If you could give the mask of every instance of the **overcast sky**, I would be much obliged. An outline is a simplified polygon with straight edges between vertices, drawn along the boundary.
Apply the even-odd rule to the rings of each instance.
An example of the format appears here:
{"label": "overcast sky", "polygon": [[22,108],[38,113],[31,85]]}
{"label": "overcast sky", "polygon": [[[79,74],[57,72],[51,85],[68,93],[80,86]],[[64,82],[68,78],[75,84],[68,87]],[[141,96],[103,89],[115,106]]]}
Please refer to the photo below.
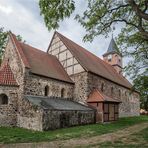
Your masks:
{"label": "overcast sky", "polygon": [[[43,18],[44,17],[40,16],[40,12],[38,4],[38,0],[0,0],[0,27],[4,27],[6,30],[10,30],[15,34],[20,35],[24,38],[23,39],[27,41],[27,44],[29,44],[44,51],[46,51],[49,44],[54,31],[48,31],[44,23]],[[102,36],[96,37],[92,43],[86,42],[88,43],[84,43],[82,40],[84,35],[85,35],[85,31],[74,19],[74,15],[83,11],[86,7],[84,1],[86,0],[77,0],[76,3],[77,8],[73,15],[68,19],[67,19],[60,24],[60,28],[57,30],[61,33],[74,41],[100,57],[107,50],[109,43],[111,39],[111,35],[107,38],[106,38]],[[121,26],[119,24],[114,33],[115,38],[120,31]]]}

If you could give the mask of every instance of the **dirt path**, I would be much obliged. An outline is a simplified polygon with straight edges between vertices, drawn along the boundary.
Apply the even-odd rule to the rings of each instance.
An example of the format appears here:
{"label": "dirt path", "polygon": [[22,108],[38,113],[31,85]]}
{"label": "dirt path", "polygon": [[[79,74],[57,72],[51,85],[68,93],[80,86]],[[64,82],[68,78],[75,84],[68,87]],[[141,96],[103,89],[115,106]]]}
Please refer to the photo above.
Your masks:
{"label": "dirt path", "polygon": [[106,134],[98,136],[86,138],[74,139],[58,141],[49,142],[35,143],[26,143],[16,144],[0,145],[0,148],[73,148],[79,146],[85,146],[95,144],[101,143],[107,141],[114,141],[119,139],[120,138],[131,135],[132,134],[140,131],[148,127],[148,122],[145,123],[137,124],[121,130],[116,131],[116,132]]}

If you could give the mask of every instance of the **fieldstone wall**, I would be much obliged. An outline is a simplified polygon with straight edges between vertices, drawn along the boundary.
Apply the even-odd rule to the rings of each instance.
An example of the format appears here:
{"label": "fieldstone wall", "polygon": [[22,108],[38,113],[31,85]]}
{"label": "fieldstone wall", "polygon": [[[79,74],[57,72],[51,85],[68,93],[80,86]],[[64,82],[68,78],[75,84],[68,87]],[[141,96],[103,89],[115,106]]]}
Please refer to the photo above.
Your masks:
{"label": "fieldstone wall", "polygon": [[34,105],[27,100],[26,99],[22,99],[23,106],[22,106],[19,114],[17,114],[17,126],[20,127],[28,129],[30,129],[38,131],[42,131],[42,116],[43,112],[42,109],[41,110],[38,106]]}
{"label": "fieldstone wall", "polygon": [[39,131],[43,131],[55,129],[60,128],[68,127],[72,126],[90,124],[95,123],[95,114],[96,114],[95,110],[88,110],[90,111],[84,110],[81,111],[77,110],[68,110],[70,111],[64,110],[49,110],[47,109],[45,110],[37,106],[32,104],[32,103],[25,99],[23,99],[23,103],[24,105],[20,113],[17,117],[18,119],[17,124],[18,122],[17,126],[25,128]]}
{"label": "fieldstone wall", "polygon": [[[88,75],[88,92],[90,93],[93,89],[94,88],[98,88],[101,92],[101,86],[103,82],[104,86],[103,93],[106,95],[121,99],[122,103],[119,106],[119,117],[135,116],[139,115],[140,107],[139,95],[137,93],[133,92],[130,90],[126,88],[116,84],[110,81],[104,79],[100,77],[90,73]],[[113,89],[113,94],[111,91],[112,87]]]}
{"label": "fieldstone wall", "polygon": [[29,74],[25,76],[25,82],[24,91],[24,95],[33,95],[44,96],[45,94],[45,87],[47,86],[49,87],[49,91],[48,96],[62,97],[61,96],[61,91],[64,87],[64,98],[73,98],[73,91],[74,85],[69,83],[64,82],[55,80],[54,79],[46,78],[39,76],[31,74]]}
{"label": "fieldstone wall", "polygon": [[[131,90],[116,84],[103,78],[91,73],[83,72],[85,73],[82,73],[74,75],[71,77],[75,83],[74,96],[74,98],[77,98],[76,102],[77,101],[86,103],[86,101],[89,95],[94,88],[96,88],[100,91],[102,91],[102,84],[104,85],[103,88],[103,93],[106,95],[121,99],[122,103],[119,106],[119,117],[130,116],[135,116],[139,115],[140,105],[139,97],[138,93],[134,92],[131,92]],[[113,94],[111,90],[111,89],[113,88]]]}
{"label": "fieldstone wall", "polygon": [[86,103],[86,102],[88,95],[88,80],[87,82],[88,78],[88,74],[87,72],[84,72],[70,76],[73,81],[75,82],[74,91],[74,100],[78,102]]}
{"label": "fieldstone wall", "polygon": [[57,110],[45,110],[43,114],[43,130],[55,129],[60,128],[69,127],[79,125],[91,124],[95,123],[95,111],[91,110],[93,111],[79,111],[75,110],[71,111]]}
{"label": "fieldstone wall", "polygon": [[0,104],[0,126],[16,126],[17,122],[17,118],[18,104],[17,105],[18,101],[18,88],[16,87],[10,87],[4,86],[0,86],[0,94],[4,94],[7,95],[8,99],[8,104]]}
{"label": "fieldstone wall", "polygon": [[[9,64],[14,75],[14,77],[17,82],[19,86],[17,93],[18,95],[18,103],[19,105],[17,106],[21,107],[22,105],[21,97],[22,98],[23,98],[24,88],[24,76],[26,72],[26,69],[16,48],[13,43],[11,39],[9,38],[5,51],[2,64],[5,63],[5,60],[9,60]],[[19,108],[18,109],[19,111]]]}
{"label": "fieldstone wall", "polygon": [[[139,116],[140,114],[140,101],[139,94],[135,92],[132,93],[129,91],[126,96],[125,96],[121,98],[122,102],[123,103],[119,104],[119,117],[123,117],[134,116]],[[125,92],[124,90],[123,92]]]}

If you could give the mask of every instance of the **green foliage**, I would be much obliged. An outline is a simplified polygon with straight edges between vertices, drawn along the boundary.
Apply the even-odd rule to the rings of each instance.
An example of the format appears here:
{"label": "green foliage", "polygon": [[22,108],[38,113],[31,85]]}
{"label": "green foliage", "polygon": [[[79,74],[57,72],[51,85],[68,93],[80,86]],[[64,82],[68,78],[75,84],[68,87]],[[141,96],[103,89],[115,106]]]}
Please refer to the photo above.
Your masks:
{"label": "green foliage", "polygon": [[23,40],[23,37],[21,35],[17,35],[16,37],[18,41],[25,43],[26,43],[26,40]]}
{"label": "green foliage", "polygon": [[[1,63],[2,57],[7,43],[8,39],[8,34],[9,32],[4,30],[4,28],[0,28],[0,65]],[[15,36],[18,38],[16,39],[20,41],[23,42],[21,41],[25,42],[27,41],[23,40],[23,38],[19,35]]]}
{"label": "green foliage", "polygon": [[4,31],[4,28],[0,28],[0,59],[1,59],[4,52],[4,49],[6,45],[7,39],[7,37],[8,33]]}
{"label": "green foliage", "polygon": [[20,128],[14,128],[4,127],[0,127],[0,143],[11,143],[30,142],[39,142],[43,141],[62,140],[74,138],[87,137],[93,136],[100,135],[113,132],[136,124],[144,122],[148,122],[148,117],[146,116],[141,116],[139,117],[132,117],[120,118],[119,121],[108,124],[96,124],[81,126],[73,127],[51,131],[41,132],[28,130]]}
{"label": "green foliage", "polygon": [[[122,51],[122,55],[130,57],[130,61],[125,68],[126,74],[133,79],[140,79],[140,76],[148,76],[148,12],[148,0],[86,0],[87,5],[87,9],[84,11],[81,17],[78,13],[75,18],[86,30],[86,34],[84,37],[84,41],[93,41],[94,38],[99,35],[104,35],[107,37],[108,35],[117,24],[121,24],[123,26],[121,32],[116,39],[119,46]],[[50,1],[51,0],[40,0],[40,5],[41,13],[44,17],[45,23],[49,30],[54,29],[59,27],[60,20],[70,16],[70,14],[75,10],[74,2],[69,0],[68,1],[64,0],[57,0],[59,1],[54,0]],[[135,85],[139,83],[135,83]]]}
{"label": "green foliage", "polygon": [[39,2],[40,10],[41,8],[41,13],[44,17],[44,20],[46,25],[49,30],[51,30],[53,28],[55,29],[59,27],[59,23],[61,19],[62,20],[67,17],[69,17],[74,10],[75,9],[74,2],[73,0],[40,0]]}
{"label": "green foliage", "polygon": [[141,104],[140,104],[142,109],[146,109],[144,110],[148,111],[148,76],[138,76],[134,81],[134,85],[135,89],[139,91],[141,96],[140,99]]}

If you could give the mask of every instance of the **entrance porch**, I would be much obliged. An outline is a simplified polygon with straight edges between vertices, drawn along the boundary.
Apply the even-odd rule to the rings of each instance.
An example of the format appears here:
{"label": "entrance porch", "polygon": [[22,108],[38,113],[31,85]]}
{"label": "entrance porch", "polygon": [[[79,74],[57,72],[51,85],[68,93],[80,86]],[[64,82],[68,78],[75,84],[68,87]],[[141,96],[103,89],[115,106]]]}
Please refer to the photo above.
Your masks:
{"label": "entrance porch", "polygon": [[96,113],[96,122],[109,122],[118,120],[119,116],[119,103],[121,103],[121,101],[117,99],[114,99],[103,94],[104,93],[98,92],[100,91],[96,89],[94,90],[93,90],[91,94],[89,96],[87,102],[88,104],[96,108],[97,112]]}

